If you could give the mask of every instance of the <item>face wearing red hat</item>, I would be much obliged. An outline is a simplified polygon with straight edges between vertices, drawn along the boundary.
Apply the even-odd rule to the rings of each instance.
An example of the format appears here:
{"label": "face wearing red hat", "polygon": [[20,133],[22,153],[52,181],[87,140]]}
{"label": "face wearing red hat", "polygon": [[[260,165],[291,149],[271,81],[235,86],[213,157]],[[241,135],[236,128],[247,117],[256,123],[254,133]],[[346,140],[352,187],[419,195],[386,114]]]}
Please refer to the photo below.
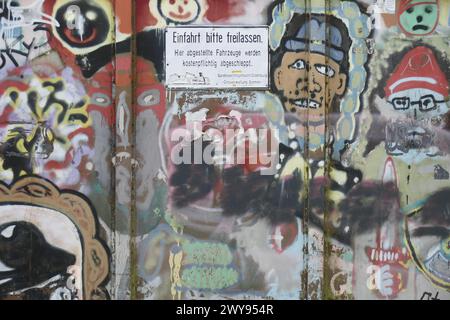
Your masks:
{"label": "face wearing red hat", "polygon": [[388,80],[385,89],[386,100],[390,103],[397,115],[412,117],[417,120],[423,120],[441,116],[450,111],[446,101],[448,97],[448,93],[449,87],[447,77],[440,68],[435,56],[429,47],[420,46],[413,49],[406,54]]}

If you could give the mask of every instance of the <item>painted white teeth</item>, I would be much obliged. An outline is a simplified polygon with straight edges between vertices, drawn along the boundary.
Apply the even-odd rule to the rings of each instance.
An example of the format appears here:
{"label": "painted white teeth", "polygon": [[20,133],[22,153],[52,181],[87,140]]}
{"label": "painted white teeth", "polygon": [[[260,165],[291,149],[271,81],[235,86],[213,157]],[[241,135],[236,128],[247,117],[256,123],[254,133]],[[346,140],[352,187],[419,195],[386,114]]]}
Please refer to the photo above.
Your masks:
{"label": "painted white teeth", "polygon": [[315,109],[319,107],[319,104],[318,103],[314,101],[310,101],[309,104],[309,106],[310,108],[314,108]]}
{"label": "painted white teeth", "polygon": [[391,262],[398,261],[399,257],[399,253],[394,252],[396,251],[391,251],[380,249],[372,249],[370,253],[370,258],[372,261],[385,262]]}
{"label": "painted white teeth", "polygon": [[310,107],[308,108],[316,109],[320,107],[320,104],[317,102],[312,100],[308,101],[308,99],[297,99],[299,100],[295,100],[294,103],[295,105],[300,107],[305,108]]}
{"label": "painted white teeth", "polygon": [[297,106],[304,107],[306,108],[307,106],[307,100],[305,99],[298,99],[300,100],[296,100],[295,103]]}

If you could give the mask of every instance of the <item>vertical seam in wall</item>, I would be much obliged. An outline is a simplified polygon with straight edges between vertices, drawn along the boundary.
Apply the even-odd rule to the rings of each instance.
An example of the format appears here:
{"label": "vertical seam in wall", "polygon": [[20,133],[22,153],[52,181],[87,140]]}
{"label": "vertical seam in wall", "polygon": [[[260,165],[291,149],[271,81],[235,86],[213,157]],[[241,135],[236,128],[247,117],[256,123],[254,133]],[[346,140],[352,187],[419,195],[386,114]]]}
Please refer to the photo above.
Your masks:
{"label": "vertical seam in wall", "polygon": [[[116,153],[117,138],[116,135],[116,109],[117,105],[116,88],[116,68],[112,71],[111,93],[114,104],[111,113],[112,120],[111,123],[113,124],[111,129],[112,133],[112,138],[111,158],[106,161],[110,161],[111,171],[110,175],[111,181],[111,196],[112,200],[110,206],[111,217],[110,238],[111,251],[110,264],[110,274],[111,292],[110,294],[112,299],[116,298],[117,294],[116,281],[116,242],[116,203],[117,199],[116,194],[116,179],[115,166],[112,165],[112,160]],[[117,21],[115,12],[116,8],[116,0],[113,0],[113,13],[112,11],[113,19],[113,32],[112,36],[113,42],[112,48],[113,60],[115,63],[116,55],[116,45]]]}
{"label": "vertical seam in wall", "polygon": [[134,300],[138,298],[137,252],[136,239],[137,234],[136,230],[137,226],[136,192],[136,171],[137,167],[136,156],[136,115],[135,92],[137,78],[136,61],[136,35],[135,2],[134,0],[130,0],[131,10],[131,24],[132,28],[131,33],[131,71],[132,75],[131,84],[131,118],[131,152],[133,161],[131,165],[131,189],[130,236],[130,299]]}
{"label": "vertical seam in wall", "polygon": [[[302,231],[304,241],[302,250],[303,252],[303,269],[301,278],[302,280],[302,295],[301,299],[308,300],[309,296],[308,288],[309,286],[309,182],[309,167],[308,163],[309,153],[309,108],[307,108],[307,121],[305,130],[304,149],[304,156],[305,160],[304,165],[304,180],[305,192],[303,199]],[[308,16],[309,20],[311,18],[310,14],[312,13],[310,0],[305,0],[305,12]],[[307,55],[310,56],[310,46],[308,41],[307,44]],[[309,78],[309,70],[307,73],[308,92],[310,83]],[[310,32],[312,31],[308,27],[308,40],[310,37]]]}
{"label": "vertical seam in wall", "polygon": [[[325,129],[324,159],[325,164],[324,167],[324,175],[326,179],[323,202],[324,206],[323,238],[323,259],[322,296],[322,301],[334,298],[329,289],[331,277],[330,272],[331,272],[329,263],[332,252],[331,248],[331,231],[328,226],[330,226],[330,215],[328,203],[328,199],[330,194],[331,174],[331,163],[329,155],[332,149],[331,145],[329,145],[330,139],[330,132],[329,134],[330,124],[329,120],[330,113],[332,114],[334,110],[331,110],[333,101],[328,101],[328,93],[329,79],[325,77],[325,118],[324,116],[325,124]],[[331,13],[331,9],[330,0],[325,0],[326,22],[326,37],[330,38],[330,29],[328,21],[327,23],[329,13]],[[326,55],[325,53],[326,64],[328,64],[330,47],[325,45]]]}

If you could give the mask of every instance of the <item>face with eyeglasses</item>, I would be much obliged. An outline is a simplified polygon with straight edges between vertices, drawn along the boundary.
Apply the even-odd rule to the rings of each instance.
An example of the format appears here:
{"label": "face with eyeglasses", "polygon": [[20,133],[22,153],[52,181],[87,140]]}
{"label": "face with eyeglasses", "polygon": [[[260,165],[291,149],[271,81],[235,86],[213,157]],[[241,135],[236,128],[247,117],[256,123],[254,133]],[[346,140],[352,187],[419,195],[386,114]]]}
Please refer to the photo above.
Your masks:
{"label": "face with eyeglasses", "polygon": [[387,101],[388,101],[393,111],[400,116],[420,121],[427,120],[431,120],[433,124],[440,123],[439,118],[450,110],[447,102],[447,98],[443,96],[443,95],[428,89],[410,89],[395,93],[388,97]]}

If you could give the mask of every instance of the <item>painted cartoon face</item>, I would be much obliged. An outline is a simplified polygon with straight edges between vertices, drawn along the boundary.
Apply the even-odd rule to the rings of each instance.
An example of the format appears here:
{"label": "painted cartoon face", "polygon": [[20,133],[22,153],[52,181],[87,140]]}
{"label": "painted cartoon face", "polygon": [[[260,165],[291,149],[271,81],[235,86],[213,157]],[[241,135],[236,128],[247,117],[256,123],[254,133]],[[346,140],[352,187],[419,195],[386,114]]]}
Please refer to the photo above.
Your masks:
{"label": "painted cartoon face", "polygon": [[426,274],[432,281],[438,285],[446,287],[450,286],[450,271],[449,267],[450,259],[450,231],[448,224],[443,224],[439,225],[432,223],[426,224],[416,223],[417,218],[411,218],[408,225],[411,227],[410,242],[410,248],[415,254],[417,264],[421,265]]}
{"label": "painted cartoon face", "polygon": [[[80,237],[77,232],[76,227],[69,218],[56,211],[42,208],[36,209],[25,206],[16,206],[9,208],[3,205],[0,209],[2,215],[0,222],[0,301],[5,295],[10,295],[17,299],[27,300],[31,299],[46,300],[77,300],[82,298],[82,246]],[[61,232],[65,235],[64,239],[60,239]]]}
{"label": "painted cartoon face", "polygon": [[56,16],[61,25],[58,31],[63,40],[64,40],[72,46],[80,48],[93,46],[102,42],[106,39],[109,28],[109,22],[103,9],[88,2],[73,1],[59,8]]}
{"label": "painted cartoon face", "polygon": [[426,277],[439,286],[446,288],[450,288],[450,210],[450,188],[443,188],[428,197],[421,210],[412,215],[408,216],[405,226],[406,238],[409,249],[416,264]]}
{"label": "painted cartoon face", "polygon": [[399,19],[399,23],[402,31],[408,35],[417,35],[417,36],[430,34],[434,31],[438,22],[439,16],[438,4],[430,2],[426,3],[411,5],[404,11],[400,14]]}
{"label": "painted cartoon face", "polygon": [[79,0],[68,1],[58,0],[53,8],[53,15],[59,23],[59,26],[53,26],[55,35],[67,49],[76,54],[85,54],[93,51],[112,42],[112,32],[111,28],[114,24],[112,14],[112,7],[110,2],[105,0],[92,1],[92,0],[83,1]]}
{"label": "painted cartoon face", "polygon": [[200,13],[200,6],[197,0],[158,0],[158,9],[160,13],[167,21],[172,22],[178,24],[186,24],[196,20]]}
{"label": "painted cartoon face", "polygon": [[341,72],[339,64],[323,55],[316,53],[309,53],[302,51],[300,52],[286,52],[283,57],[280,67],[275,70],[274,79],[277,90],[279,90],[282,96],[286,110],[296,113],[301,121],[308,121],[309,125],[316,126],[320,125],[324,123],[325,107],[331,104],[336,95],[340,96],[344,94],[346,87],[346,75]]}
{"label": "painted cartoon face", "polygon": [[431,120],[433,126],[437,126],[441,121],[437,121],[450,110],[447,103],[449,87],[447,77],[441,69],[441,67],[434,53],[430,48],[423,46],[418,46],[406,53],[394,71],[386,82],[385,91],[386,99],[389,104],[388,109],[385,114],[388,115],[391,120],[395,118],[407,118],[416,121],[423,121],[427,122]]}

